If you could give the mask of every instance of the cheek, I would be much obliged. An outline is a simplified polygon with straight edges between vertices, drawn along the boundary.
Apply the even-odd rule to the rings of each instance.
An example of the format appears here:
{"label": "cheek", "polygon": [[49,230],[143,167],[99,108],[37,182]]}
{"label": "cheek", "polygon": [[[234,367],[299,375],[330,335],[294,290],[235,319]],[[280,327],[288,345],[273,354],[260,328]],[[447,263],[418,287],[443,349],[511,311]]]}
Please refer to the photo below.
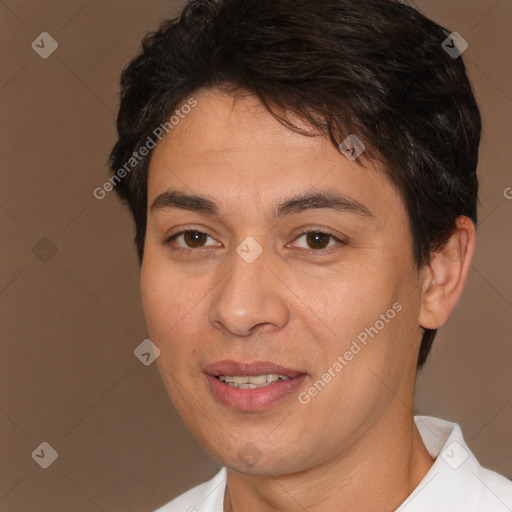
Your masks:
{"label": "cheek", "polygon": [[396,286],[392,276],[381,271],[377,265],[365,265],[361,261],[357,264],[344,265],[342,270],[335,272],[331,271],[322,276],[318,273],[311,275],[303,274],[298,281],[299,288],[296,295],[305,303],[304,314],[311,316],[311,322],[315,322],[326,334],[327,338],[332,338],[339,343],[350,339],[366,327],[373,324],[392,304]]}
{"label": "cheek", "polygon": [[160,262],[155,258],[148,258],[142,265],[140,282],[142,303],[149,335],[151,339],[161,350],[161,359],[166,361],[166,366],[190,357],[190,352],[194,345],[193,340],[199,337],[199,330],[204,327],[205,310],[204,283],[200,283],[199,279],[193,279],[181,276],[166,262]]}
{"label": "cheek", "polygon": [[166,290],[165,282],[160,277],[162,274],[158,266],[153,263],[149,255],[145,255],[141,271],[140,280],[142,304],[146,320],[147,327],[152,339],[157,337],[157,333],[163,329],[161,325],[165,318],[164,312],[167,307],[167,302],[170,296]]}
{"label": "cheek", "polygon": [[153,258],[149,257],[143,261],[140,280],[142,303],[148,329],[151,335],[157,341],[162,342],[167,333],[171,333],[175,325],[190,307],[188,303],[193,299],[187,298],[186,287],[166,265]]}
{"label": "cheek", "polygon": [[386,375],[394,380],[395,376],[389,375],[391,368],[401,368],[409,356],[410,346],[403,346],[411,335],[411,322],[415,313],[411,300],[405,292],[407,276],[400,276],[396,267],[385,267],[375,261],[370,265],[360,263],[350,268],[347,264],[343,270],[318,281],[318,276],[302,277],[299,295],[308,299],[303,301],[309,307],[303,308],[303,323],[311,328],[311,343],[318,358],[315,368],[318,377],[334,365],[341,355],[343,369],[338,371],[329,392],[323,395],[326,400],[330,394],[345,405],[357,403],[357,395],[366,397],[382,390],[375,389],[376,379],[369,369],[380,375]]}

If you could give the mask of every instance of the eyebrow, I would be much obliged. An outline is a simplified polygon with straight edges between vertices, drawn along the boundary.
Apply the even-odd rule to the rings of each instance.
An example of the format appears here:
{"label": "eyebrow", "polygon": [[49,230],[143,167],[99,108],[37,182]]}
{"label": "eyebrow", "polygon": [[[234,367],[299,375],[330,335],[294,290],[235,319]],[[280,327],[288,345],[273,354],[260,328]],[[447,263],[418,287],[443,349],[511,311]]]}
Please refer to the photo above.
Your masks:
{"label": "eyebrow", "polygon": [[[275,206],[271,215],[275,219],[289,215],[299,213],[309,209],[331,209],[338,212],[350,213],[358,215],[363,217],[374,218],[374,215],[370,212],[366,206],[354,199],[340,194],[324,191],[326,192],[311,192],[295,196],[281,202]],[[155,198],[151,205],[150,212],[161,210],[176,208],[203,214],[220,217],[220,211],[216,201],[204,196],[186,194],[176,190],[169,190],[162,193]]]}

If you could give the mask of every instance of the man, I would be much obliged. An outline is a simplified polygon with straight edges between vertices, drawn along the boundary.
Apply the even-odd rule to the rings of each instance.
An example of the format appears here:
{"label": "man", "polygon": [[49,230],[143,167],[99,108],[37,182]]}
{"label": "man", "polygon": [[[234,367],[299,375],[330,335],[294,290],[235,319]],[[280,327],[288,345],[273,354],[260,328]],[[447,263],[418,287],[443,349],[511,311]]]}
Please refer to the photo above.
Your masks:
{"label": "man", "polygon": [[512,482],[480,466],[464,442],[459,426],[437,419],[412,415],[416,371],[425,362],[437,329],[445,323],[461,295],[475,247],[478,148],[482,123],[461,56],[461,38],[427,19],[410,7],[392,0],[207,0],[189,2],[178,20],[170,20],[143,41],[143,50],[123,72],[117,142],[111,154],[112,180],[120,197],[128,203],[136,225],[135,242],[140,262],[143,305],[150,337],[161,353],[156,361],[169,394],[182,419],[197,439],[223,467],[215,477],[163,506],[159,511],[241,512],[288,511],[506,511],[512,508]]}

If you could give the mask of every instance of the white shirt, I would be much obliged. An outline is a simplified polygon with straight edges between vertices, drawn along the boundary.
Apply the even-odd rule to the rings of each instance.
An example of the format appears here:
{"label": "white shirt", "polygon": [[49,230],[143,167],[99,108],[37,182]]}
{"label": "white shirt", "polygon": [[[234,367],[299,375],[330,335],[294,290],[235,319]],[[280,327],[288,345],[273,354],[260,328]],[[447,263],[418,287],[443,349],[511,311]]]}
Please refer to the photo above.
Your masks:
{"label": "white shirt", "polygon": [[[512,481],[494,472],[484,468],[480,465],[464,441],[459,425],[428,416],[415,416],[415,421],[426,448],[435,461],[431,468],[417,487],[400,507],[394,512],[512,512]],[[154,512],[223,512],[223,505],[227,472],[224,466],[212,479],[191,489]]]}

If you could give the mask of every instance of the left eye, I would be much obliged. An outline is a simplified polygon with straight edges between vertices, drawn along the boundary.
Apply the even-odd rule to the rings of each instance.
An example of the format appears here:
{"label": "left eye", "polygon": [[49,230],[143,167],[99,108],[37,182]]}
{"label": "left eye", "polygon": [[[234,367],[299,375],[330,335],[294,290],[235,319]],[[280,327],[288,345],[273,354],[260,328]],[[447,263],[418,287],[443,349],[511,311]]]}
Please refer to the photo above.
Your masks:
{"label": "left eye", "polygon": [[321,250],[331,247],[333,245],[329,245],[329,241],[337,242],[342,242],[342,241],[330,234],[325,232],[319,231],[309,231],[303,233],[297,237],[296,241],[304,237],[307,246],[302,248],[308,249]]}

